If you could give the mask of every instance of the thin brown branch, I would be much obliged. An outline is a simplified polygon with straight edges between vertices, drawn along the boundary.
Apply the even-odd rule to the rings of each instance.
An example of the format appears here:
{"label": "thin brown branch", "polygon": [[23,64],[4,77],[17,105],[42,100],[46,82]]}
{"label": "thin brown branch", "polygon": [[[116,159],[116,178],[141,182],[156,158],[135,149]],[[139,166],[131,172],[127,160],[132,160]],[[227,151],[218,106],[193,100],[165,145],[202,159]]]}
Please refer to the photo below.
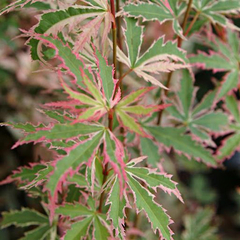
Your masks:
{"label": "thin brown branch", "polygon": [[[188,18],[191,8],[193,0],[189,0],[186,12],[185,11],[184,19],[182,25],[183,33],[186,26]],[[178,36],[178,47],[181,47],[182,43],[182,38]]]}

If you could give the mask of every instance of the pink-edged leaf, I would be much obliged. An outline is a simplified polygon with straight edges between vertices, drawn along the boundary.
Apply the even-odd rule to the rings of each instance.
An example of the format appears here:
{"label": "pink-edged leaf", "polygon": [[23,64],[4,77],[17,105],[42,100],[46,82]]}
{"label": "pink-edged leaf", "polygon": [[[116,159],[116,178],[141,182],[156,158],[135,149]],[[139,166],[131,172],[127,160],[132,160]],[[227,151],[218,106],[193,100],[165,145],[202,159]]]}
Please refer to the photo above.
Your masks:
{"label": "pink-edged leaf", "polygon": [[39,0],[17,0],[3,8],[3,9],[0,10],[0,15],[5,14],[3,13],[7,13],[16,9],[17,8],[23,8],[26,4],[31,3],[37,2]]}
{"label": "pink-edged leaf", "polygon": [[135,167],[131,166],[126,168],[127,173],[131,175],[140,180],[145,182],[147,186],[151,187],[152,188],[156,188],[158,187],[162,189],[166,192],[170,194],[173,193],[182,203],[183,201],[183,200],[179,191],[176,186],[178,184],[172,180],[171,179],[171,175],[163,174],[160,173],[156,171],[151,171],[151,169],[143,167]]}
{"label": "pink-edged leaf", "polygon": [[39,124],[35,126],[30,123],[16,123],[6,122],[4,123],[0,123],[0,126],[9,126],[15,129],[18,129],[23,131],[27,133],[36,131],[36,129],[43,128],[44,126],[43,124]]}
{"label": "pink-edged leaf", "polygon": [[99,104],[99,105],[106,106],[106,104],[101,92],[97,87],[97,84],[94,84],[84,72],[82,72],[83,80],[83,82],[87,88],[86,89],[93,97]]}
{"label": "pink-edged leaf", "polygon": [[115,81],[113,78],[113,71],[114,71],[113,67],[108,65],[105,59],[96,48],[95,50],[96,58],[98,70],[98,78],[100,81],[101,85],[103,89],[104,96],[109,104],[110,107],[112,105],[110,100],[112,100],[115,88]]}
{"label": "pink-edged leaf", "polygon": [[141,88],[135,91],[121,99],[117,105],[117,107],[127,106],[136,102],[141,99],[144,95],[155,88],[156,87],[147,87],[145,88]]}
{"label": "pink-edged leaf", "polygon": [[125,185],[124,181],[126,181],[127,180],[125,171],[124,154],[124,149],[121,142],[117,139],[111,131],[106,131],[104,139],[104,164],[108,163],[112,166],[113,170],[117,176],[118,176],[120,185],[121,195],[122,196]]}
{"label": "pink-edged leaf", "polygon": [[223,82],[221,86],[220,93],[219,91],[218,99],[220,99],[226,95],[230,90],[235,89],[237,88],[240,76],[239,74],[239,70],[236,70],[231,72],[227,74],[226,74],[223,80]]}
{"label": "pink-edged leaf", "polygon": [[82,216],[92,216],[94,214],[94,210],[90,209],[83,205],[78,203],[74,203],[76,204],[66,204],[63,206],[58,207],[55,211],[58,214],[65,215],[63,216],[68,216],[73,219],[74,218]]}
{"label": "pink-edged leaf", "polygon": [[137,20],[133,18],[127,18],[126,16],[125,21],[126,25],[126,29],[124,33],[126,40],[128,53],[129,59],[129,67],[133,67],[135,64],[139,56],[140,50],[142,44],[143,34],[143,27],[138,25]]}
{"label": "pink-edged leaf", "polygon": [[46,141],[49,142],[53,140],[68,139],[74,138],[80,136],[88,135],[90,134],[104,129],[104,126],[96,124],[89,124],[77,123],[73,125],[71,124],[56,124],[51,128],[40,129],[34,133],[30,133],[22,139],[19,140],[18,145],[20,145],[24,143],[34,142],[34,143]]}
{"label": "pink-edged leaf", "polygon": [[64,240],[70,240],[77,239],[75,240],[81,239],[85,236],[88,235],[89,228],[92,223],[92,222],[94,218],[93,216],[88,216],[90,217],[84,218],[84,219],[71,224],[71,229],[67,230],[66,234],[64,236]]}
{"label": "pink-edged leaf", "polygon": [[169,106],[170,106],[170,104],[166,104],[164,105],[146,106],[138,105],[134,106],[122,107],[121,110],[125,112],[130,113],[137,115],[148,115],[154,112],[159,111]]}
{"label": "pink-edged leaf", "polygon": [[203,52],[199,52],[198,55],[194,56],[192,56],[189,58],[190,62],[199,67],[201,67],[207,69],[213,69],[215,72],[220,71],[228,71],[233,69],[234,67],[234,66],[231,61],[230,61],[225,57],[217,53],[211,52],[211,54],[209,55]]}
{"label": "pink-edged leaf", "polygon": [[29,183],[21,187],[23,189],[29,189],[33,187],[35,187],[41,184],[48,179],[47,177],[49,173],[53,171],[53,167],[51,165],[47,165],[47,167],[46,168],[41,170],[36,173],[36,178],[35,178],[31,181],[27,182]]}
{"label": "pink-edged leaf", "polygon": [[141,124],[137,123],[136,119],[130,116],[126,113],[120,109],[116,109],[116,113],[119,120],[125,128],[129,129],[131,131],[136,133],[141,136],[146,136],[146,134],[143,129],[140,125]]}
{"label": "pink-edged leaf", "polygon": [[[64,44],[61,40],[56,37],[54,38],[50,36],[38,35],[34,35],[34,37],[42,42],[42,43],[55,50],[55,57],[59,59],[62,63],[59,67],[65,69],[70,76],[72,76],[77,84],[84,88],[84,86],[82,82],[83,81],[81,69],[84,69],[85,73],[89,75],[88,70],[84,68],[84,65],[78,54],[74,53],[70,47],[66,44]],[[38,40],[32,39],[33,40],[37,41]],[[39,56],[41,56],[40,53]]]}
{"label": "pink-edged leaf", "polygon": [[128,178],[128,185],[130,188],[133,194],[137,210],[139,212],[143,210],[145,213],[148,219],[151,224],[153,231],[159,230],[160,238],[160,239],[173,240],[172,236],[173,234],[172,230],[169,228],[169,224],[173,223],[172,222],[169,216],[166,214],[164,209],[157,203],[153,200],[154,196],[136,180],[129,174],[127,174]]}
{"label": "pink-edged leaf", "polygon": [[217,158],[220,162],[221,161],[227,158],[229,159],[234,153],[234,152],[239,150],[240,148],[240,131],[237,132],[229,137],[227,137],[223,142],[222,140],[222,145],[217,152]]}
{"label": "pink-edged leaf", "polygon": [[48,167],[44,164],[32,164],[29,166],[21,167],[17,170],[13,171],[12,175],[9,176],[4,180],[0,182],[0,185],[11,183],[11,182],[16,181],[20,183],[21,184],[25,184],[25,183],[33,181],[36,177],[38,172],[47,168]]}
{"label": "pink-edged leaf", "polygon": [[100,217],[99,216],[95,216],[93,223],[94,229],[94,239],[101,240],[105,240],[110,238],[110,232],[109,234],[110,229],[109,229],[105,226],[107,225],[105,221]]}
{"label": "pink-edged leaf", "polygon": [[79,101],[80,103],[88,105],[93,106],[99,105],[99,103],[93,99],[86,95],[85,94],[74,91],[70,88],[64,83],[62,81],[62,86],[66,93],[69,94],[70,97],[74,99]]}
{"label": "pink-edged leaf", "polygon": [[100,106],[95,107],[89,108],[81,112],[77,118],[75,122],[93,121],[97,121],[107,112],[106,109]]}
{"label": "pink-edged leaf", "polygon": [[124,212],[124,208],[125,208],[127,204],[124,194],[123,195],[122,197],[120,194],[120,189],[119,180],[118,176],[116,176],[108,198],[106,204],[110,204],[111,205],[109,209],[107,215],[109,220],[110,219],[112,222],[113,227],[116,231],[115,237],[121,236],[122,239],[125,235],[125,234],[123,231],[122,226],[124,223],[124,216],[125,216]]}
{"label": "pink-edged leaf", "polygon": [[59,160],[57,160],[54,164],[54,170],[50,177],[46,187],[50,192],[50,205],[51,217],[53,217],[54,209],[58,194],[58,191],[61,191],[61,187],[62,183],[66,180],[67,175],[72,175],[76,172],[77,172],[80,166],[84,163],[90,164],[101,142],[103,135],[104,131],[100,131],[93,136],[83,142],[74,146],[68,154],[68,155]]}
{"label": "pink-edged leaf", "polygon": [[217,163],[213,156],[211,152],[206,149],[201,145],[192,139],[189,135],[185,134],[184,135],[185,129],[186,128],[180,128],[162,127],[158,126],[158,127],[147,127],[143,127],[148,130],[153,137],[159,142],[163,144],[167,147],[174,147],[175,151],[181,152],[185,155],[189,156],[193,156],[194,158],[198,159],[211,166],[215,166],[218,164]]}

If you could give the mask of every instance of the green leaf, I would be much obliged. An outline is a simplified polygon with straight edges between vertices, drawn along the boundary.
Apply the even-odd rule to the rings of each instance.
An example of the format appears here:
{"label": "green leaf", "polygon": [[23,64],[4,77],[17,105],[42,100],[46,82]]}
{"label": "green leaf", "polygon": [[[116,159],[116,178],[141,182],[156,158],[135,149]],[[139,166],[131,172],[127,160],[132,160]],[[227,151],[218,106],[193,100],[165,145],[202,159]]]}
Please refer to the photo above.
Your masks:
{"label": "green leaf", "polygon": [[190,136],[186,135],[184,135],[184,129],[182,129],[167,127],[164,128],[159,126],[160,127],[143,127],[145,128],[155,137],[157,141],[164,144],[167,147],[172,147],[177,150],[182,152],[183,154],[195,157],[195,158],[200,159],[205,163],[208,164],[215,166],[216,162],[211,153],[196,142],[192,140]]}
{"label": "green leaf", "polygon": [[3,217],[3,219],[1,222],[1,228],[3,228],[13,225],[20,227],[30,226],[33,225],[48,224],[48,218],[44,215],[32,209],[24,208],[22,208],[21,211],[15,210],[8,212],[4,212],[2,213]]}
{"label": "green leaf", "polygon": [[36,173],[38,174],[34,174],[38,177],[35,178],[30,182],[26,185],[21,188],[25,189],[29,189],[33,187],[34,186],[36,186],[40,181],[41,183],[49,178],[46,177],[48,176],[50,172],[52,172],[54,168],[52,167],[54,166],[48,165],[46,168],[41,170]]}
{"label": "green leaf", "polygon": [[138,100],[139,100],[139,98],[146,94],[148,92],[154,88],[148,87],[150,88],[141,88],[137,90],[126,96],[120,100],[116,107],[118,108],[132,104]]}
{"label": "green leaf", "polygon": [[119,118],[123,125],[131,131],[132,131],[140,135],[144,135],[144,133],[140,125],[136,122],[134,118],[130,116],[123,111],[119,110],[121,109],[116,109],[116,112]]}
{"label": "green leaf", "polygon": [[45,240],[48,234],[50,234],[51,228],[49,225],[42,225],[38,227],[33,230],[29,231],[26,232],[24,237],[19,240],[31,240],[35,239],[40,240]]}
{"label": "green leaf", "polygon": [[43,138],[44,140],[65,139],[66,139],[79,136],[87,135],[100,131],[104,129],[104,126],[100,125],[90,125],[81,123],[77,123],[75,124],[64,124],[66,125],[55,124],[53,128],[49,130],[41,130],[35,133],[29,134],[24,138],[20,141],[25,141],[27,142],[32,141],[36,141]]}
{"label": "green leaf", "polygon": [[192,78],[189,71],[187,70],[183,70],[182,72],[181,89],[178,93],[179,98],[181,102],[183,109],[185,118],[188,118],[190,109],[192,103],[193,91],[194,90],[193,85]]}
{"label": "green leaf", "polygon": [[228,74],[221,87],[220,94],[219,92],[218,99],[219,99],[223,97],[225,95],[231,90],[232,90],[232,89],[237,87],[239,75],[238,71],[233,71]]}
{"label": "green leaf", "polygon": [[190,57],[189,60],[191,63],[195,63],[204,65],[206,69],[212,69],[222,71],[227,71],[232,70],[234,66],[226,59],[221,56],[216,54],[212,55],[208,55],[203,53],[199,53],[198,55]]}
{"label": "green leaf", "polygon": [[238,103],[234,96],[230,95],[232,96],[226,96],[225,101],[226,99],[226,104],[227,108],[231,113],[234,117],[235,120],[239,123],[240,123],[240,116],[239,112]]}
{"label": "green leaf", "polygon": [[89,226],[91,223],[93,219],[93,216],[91,216],[75,223],[71,224],[71,229],[69,230],[67,230],[65,237],[64,235],[64,240],[78,240],[87,235],[88,230]]}
{"label": "green leaf", "polygon": [[98,132],[96,135],[89,139],[85,142],[81,144],[80,144],[67,155],[57,162],[56,166],[52,175],[50,176],[49,181],[47,184],[47,187],[50,191],[52,195],[56,192],[58,184],[61,178],[70,168],[75,169],[82,163],[87,162],[92,156],[96,150],[100,143],[103,135],[103,131]]}
{"label": "green leaf", "polygon": [[147,160],[149,164],[150,164],[154,167],[156,167],[158,165],[156,164],[160,162],[160,156],[158,147],[155,145],[153,141],[147,138],[140,138],[140,142],[141,146],[142,155],[144,155],[148,156]]}
{"label": "green leaf", "polygon": [[[229,44],[234,54],[235,58],[239,59],[239,52],[240,48],[239,43],[239,39],[237,33],[232,31],[228,30],[228,38]],[[240,5],[240,2],[237,3]]]}
{"label": "green leaf", "polygon": [[123,195],[121,199],[120,192],[120,187],[118,177],[115,177],[115,181],[114,182],[108,198],[107,204],[111,204],[111,207],[109,208],[108,215],[109,219],[111,219],[114,227],[118,232],[118,234],[121,234],[121,223],[124,218],[124,214],[123,212],[126,205],[126,200],[124,196]]}
{"label": "green leaf", "polygon": [[170,229],[168,225],[170,224],[170,220],[168,216],[165,212],[160,205],[156,204],[151,193],[140,185],[129,173],[128,175],[128,184],[130,188],[134,195],[134,199],[136,204],[136,206],[139,211],[144,210],[147,216],[149,221],[151,222],[152,228],[155,232],[158,229],[163,238],[167,240],[171,240],[172,238]]}
{"label": "green leaf", "polygon": [[231,12],[235,10],[240,10],[240,2],[237,0],[225,1],[227,0],[222,0],[218,1],[215,1],[215,5],[214,3],[210,8],[211,11],[216,12]]}
{"label": "green leaf", "polygon": [[96,55],[98,59],[98,69],[102,82],[102,84],[105,96],[109,104],[110,104],[110,100],[112,99],[112,96],[114,92],[114,86],[113,75],[113,70],[112,66],[108,66],[105,59],[102,56],[98,50],[96,48]]}
{"label": "green leaf", "polygon": [[35,126],[29,123],[16,123],[6,122],[4,123],[0,123],[0,126],[10,126],[16,129],[23,130],[26,132],[32,132],[36,131],[36,128],[40,128],[45,126],[42,124],[37,125],[39,126]]}
{"label": "green leaf", "polygon": [[31,2],[33,0],[19,0],[15,1],[11,4],[7,5],[7,6],[0,10],[0,15],[4,14],[5,13],[9,12],[15,9],[20,7],[24,7],[27,3]]}
{"label": "green leaf", "polygon": [[129,4],[123,7],[123,11],[129,16],[134,17],[141,17],[145,20],[151,21],[153,20],[157,20],[161,22],[163,22],[167,20],[173,19],[173,17],[169,11],[161,6],[155,4],[149,3],[141,3],[137,5],[133,4]]}
{"label": "green leaf", "polygon": [[192,215],[186,215],[184,218],[184,222],[185,230],[182,235],[182,240],[191,240],[195,239],[202,240],[215,240],[219,239],[216,234],[218,228],[211,226],[211,222],[214,217],[214,214],[212,210],[208,208],[204,208],[206,209],[198,209],[198,211]]}
{"label": "green leaf", "polygon": [[196,119],[191,122],[194,124],[196,124],[209,129],[216,132],[221,130],[221,127],[219,126],[223,126],[227,124],[228,123],[228,119],[227,115],[221,112],[211,112],[213,113],[206,114],[201,117]]}
{"label": "green leaf", "polygon": [[90,97],[85,94],[74,91],[65,84],[63,82],[62,85],[66,93],[68,93],[70,97],[81,102],[83,104],[89,105],[91,106],[95,106],[99,105],[99,103]]}
{"label": "green leaf", "polygon": [[192,112],[192,114],[194,117],[201,112],[205,110],[209,110],[209,107],[212,106],[216,97],[217,91],[215,90],[216,91],[212,91],[205,95],[203,99],[202,99],[200,103],[197,104],[194,108]]}
{"label": "green leaf", "polygon": [[64,116],[65,115],[62,115],[56,111],[50,110],[40,110],[49,117],[56,120],[60,123],[63,124],[67,122],[69,121],[65,119]]}
{"label": "green leaf", "polygon": [[122,106],[121,111],[123,111],[127,113],[130,113],[138,115],[148,115],[153,112],[159,110],[159,106],[147,106],[135,105],[137,106],[133,106],[123,107]]}
{"label": "green leaf", "polygon": [[140,50],[142,43],[143,27],[138,26],[137,21],[136,19],[130,18],[125,18],[127,28],[125,32],[126,41],[128,49],[128,55],[130,59],[131,67],[132,69],[136,62],[138,55],[139,57]]}
{"label": "green leaf", "polygon": [[[45,36],[41,35],[40,39],[52,44],[52,47],[57,49],[57,56],[59,56],[64,65],[63,66],[66,70],[70,72],[75,78],[77,82],[77,84],[84,88],[85,87],[83,83],[82,84],[83,79],[81,70],[79,69],[84,69],[84,66],[81,60],[74,54],[70,48],[61,41],[59,39],[48,36]],[[34,60],[39,60],[38,54],[39,56],[39,54],[33,46],[33,42],[35,44],[39,42],[39,41],[35,39],[31,39],[30,43],[28,44],[32,46],[31,51],[33,61]],[[87,74],[87,70],[84,70],[86,74]]]}
{"label": "green leaf", "polygon": [[240,134],[238,131],[237,133],[232,135],[226,139],[223,146],[219,149],[217,157],[220,161],[221,160],[225,158],[229,158],[238,148],[240,144]]}
{"label": "green leaf", "polygon": [[[77,21],[81,20],[104,13],[105,10],[100,8],[94,8],[74,7],[75,8],[71,7],[70,8],[62,10],[56,10],[53,12],[49,12],[42,15],[38,25],[35,27],[34,32],[41,35],[58,31],[61,31],[63,27],[69,23],[77,22]],[[39,60],[39,52],[40,42],[39,40],[35,40],[33,45],[30,41],[30,45],[32,46],[32,52],[37,53],[36,55],[32,55],[34,61],[35,60]]]}
{"label": "green leaf", "polygon": [[176,184],[172,182],[173,181],[169,178],[163,175],[155,173],[151,173],[150,174],[149,169],[141,167],[129,167],[125,170],[132,175],[133,175],[139,179],[145,181],[149,187],[153,188],[154,187],[164,186],[165,187],[173,190],[176,188]]}
{"label": "green leaf", "polygon": [[98,216],[95,216],[93,223],[94,227],[94,236],[96,240],[105,240],[109,238],[110,236],[110,235],[106,227],[103,225]]}
{"label": "green leaf", "polygon": [[68,178],[68,181],[72,183],[74,183],[82,187],[84,186],[88,186],[88,184],[85,178],[85,176],[78,174],[74,174],[73,176]]}
{"label": "green leaf", "polygon": [[154,42],[150,48],[139,58],[134,67],[135,68],[139,67],[140,66],[151,59],[158,56],[160,57],[161,55],[167,57],[177,60],[186,62],[187,64],[188,60],[186,57],[184,52],[178,48],[177,47],[176,43],[169,41],[168,42],[164,44],[163,39],[164,38],[160,38],[155,42]]}
{"label": "green leaf", "polygon": [[94,215],[94,211],[90,209],[87,208],[87,207],[80,204],[75,203],[74,205],[70,204],[66,204],[63,206],[59,206],[61,207],[57,208],[55,212],[58,214],[60,214],[66,216],[71,216],[69,217],[73,218],[81,216],[90,216]]}
{"label": "green leaf", "polygon": [[200,139],[205,140],[209,140],[209,138],[208,134],[198,127],[200,126],[195,127],[197,126],[193,126],[195,125],[191,123],[188,127],[189,127],[190,131],[195,135],[199,137]]}
{"label": "green leaf", "polygon": [[42,164],[37,164],[32,167],[33,168],[27,167],[21,167],[19,171],[11,176],[12,179],[22,179],[20,180],[26,182],[30,182],[32,181],[36,178],[36,174],[40,171],[47,168],[47,166]]}

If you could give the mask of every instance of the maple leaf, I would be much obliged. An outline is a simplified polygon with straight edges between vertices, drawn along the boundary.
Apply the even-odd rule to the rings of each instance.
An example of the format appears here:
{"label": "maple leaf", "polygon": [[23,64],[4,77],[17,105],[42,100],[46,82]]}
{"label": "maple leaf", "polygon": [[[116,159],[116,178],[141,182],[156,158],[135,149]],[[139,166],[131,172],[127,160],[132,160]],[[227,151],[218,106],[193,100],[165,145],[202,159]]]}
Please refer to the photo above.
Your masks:
{"label": "maple leaf", "polygon": [[83,204],[76,203],[75,205],[71,204],[66,204],[56,209],[56,213],[57,213],[64,216],[68,216],[72,219],[79,218],[79,217],[83,218],[79,221],[71,223],[71,229],[67,230],[65,236],[64,234],[64,239],[68,240],[77,239],[81,239],[88,234],[89,229],[92,225],[94,228],[93,232],[95,239],[108,239],[111,235],[108,228],[107,229],[108,224],[105,220],[103,214],[97,213],[97,209],[96,209],[91,206],[87,207],[82,205]]}
{"label": "maple leaf", "polygon": [[216,42],[211,44],[210,46],[215,51],[211,51],[209,55],[200,51],[198,55],[193,56],[189,58],[190,62],[199,67],[206,69],[211,69],[215,72],[222,71],[227,72],[224,78],[220,91],[218,95],[218,99],[223,97],[230,91],[236,88],[238,84],[239,78],[239,58],[240,60],[239,52],[240,54],[239,45],[239,41],[236,33],[235,33],[228,29],[228,42],[224,43],[220,40],[216,38]]}
{"label": "maple leaf", "polygon": [[117,56],[120,61],[125,64],[140,77],[144,78],[145,81],[149,81],[153,84],[163,88],[167,88],[154,77],[148,73],[157,74],[161,72],[168,72],[180,69],[190,67],[186,64],[188,61],[183,50],[180,50],[175,43],[169,41],[164,44],[164,38],[162,37],[155,41],[149,48],[145,53],[140,56],[140,52],[142,43],[143,31],[143,27],[138,25],[136,19],[130,18],[125,18],[126,25],[126,29],[124,33],[126,41],[128,53],[128,58],[118,47],[117,52]]}
{"label": "maple leaf", "polygon": [[182,38],[185,39],[183,35],[183,31],[179,23],[178,19],[183,13],[186,7],[186,3],[184,2],[178,5],[176,1],[177,0],[168,0],[168,4],[163,2],[164,1],[157,1],[154,3],[149,3],[151,2],[146,3],[128,4],[123,7],[122,13],[123,15],[127,15],[128,17],[141,18],[145,21],[152,21],[156,20],[162,23],[166,21],[172,21],[172,25],[174,32]]}
{"label": "maple leaf", "polygon": [[8,212],[2,212],[3,218],[1,222],[1,228],[3,228],[7,227],[11,225],[14,225],[18,227],[25,227],[34,225],[38,226],[32,230],[25,232],[24,237],[20,239],[23,239],[21,240],[36,239],[43,240],[47,237],[49,237],[52,230],[52,228],[49,224],[49,220],[48,220],[47,216],[44,215],[32,209],[24,208],[23,207],[20,211],[16,210],[15,210]]}
{"label": "maple leaf", "polygon": [[239,149],[240,145],[240,111],[239,104],[237,100],[234,96],[226,96],[226,106],[228,110],[232,115],[231,124],[229,124],[229,130],[231,134],[226,138],[222,141],[222,146],[218,149],[217,154],[217,158],[219,161],[223,161],[224,159],[229,158],[233,155],[233,153]]}
{"label": "maple leaf", "polygon": [[132,131],[142,136],[146,136],[146,134],[141,126],[137,121],[137,120],[129,115],[130,114],[141,116],[147,116],[154,112],[158,111],[164,108],[170,106],[168,105],[152,105],[146,106],[133,104],[135,103],[148,92],[152,90],[155,87],[146,87],[148,88],[143,88],[136,90],[138,91],[133,92],[122,99],[121,99],[115,107],[115,111],[119,120],[122,124],[125,127],[131,131]]}
{"label": "maple leaf", "polygon": [[211,139],[211,135],[222,131],[222,127],[226,125],[228,121],[228,117],[221,110],[213,111],[216,103],[216,97],[217,93],[216,90],[211,92],[204,96],[201,102],[195,105],[196,92],[196,88],[194,89],[192,77],[188,70],[183,70],[182,75],[180,91],[177,92],[175,99],[171,101],[172,105],[166,109],[174,119],[175,124],[181,127],[185,127],[187,132],[189,131],[201,142],[207,141],[208,144],[215,145]]}
{"label": "maple leaf", "polygon": [[[86,2],[88,6],[79,5],[75,5],[66,9],[57,10],[53,10],[49,12],[42,14],[38,24],[37,24],[29,31],[25,33],[31,38],[28,44],[31,46],[31,54],[33,60],[40,60],[44,61],[41,53],[42,43],[41,39],[37,39],[34,37],[38,34],[45,35],[45,36],[50,35],[57,36],[59,32],[62,32],[63,38],[71,42],[70,36],[70,32],[71,32],[75,35],[73,48],[74,52],[78,52],[83,49],[86,42],[90,41],[91,37],[96,37],[101,24],[104,20],[104,30],[102,36],[102,44],[104,44],[111,27],[111,23],[113,19],[108,2],[109,1],[104,0],[100,1],[91,1],[91,3]],[[68,26],[68,31],[65,33],[61,31]],[[86,24],[85,20],[87,19],[91,19]],[[80,32],[80,34],[74,34],[74,33]]]}
{"label": "maple leaf", "polygon": [[157,142],[161,144],[168,150],[172,147],[173,147],[176,152],[183,154],[189,158],[193,157],[197,160],[201,160],[202,161],[206,164],[212,166],[216,166],[217,164],[215,159],[210,151],[206,149],[201,145],[197,142],[192,139],[188,134],[185,134],[186,130],[185,128],[164,127],[156,126],[157,127],[149,126],[144,126],[144,130],[145,129],[155,138]]}
{"label": "maple leaf", "polygon": [[195,0],[193,2],[193,9],[202,17],[209,20],[214,24],[218,24],[224,27],[234,29],[238,29],[237,26],[233,25],[227,17],[224,16],[227,14],[235,14],[235,15],[239,14],[240,8],[240,2],[237,0],[205,0],[201,1]]}

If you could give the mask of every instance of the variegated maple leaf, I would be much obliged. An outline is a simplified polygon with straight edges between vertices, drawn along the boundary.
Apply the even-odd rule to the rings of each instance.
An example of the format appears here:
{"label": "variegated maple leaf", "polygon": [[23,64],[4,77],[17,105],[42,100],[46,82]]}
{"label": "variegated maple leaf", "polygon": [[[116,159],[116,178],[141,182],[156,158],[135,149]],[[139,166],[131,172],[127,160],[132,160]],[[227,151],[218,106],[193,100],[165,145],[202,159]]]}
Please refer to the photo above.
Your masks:
{"label": "variegated maple leaf", "polygon": [[[94,239],[108,239],[110,238],[112,233],[105,218],[105,215],[97,212],[97,210],[91,203],[89,207],[87,207],[79,203],[75,203],[74,205],[72,204],[66,204],[56,209],[56,213],[57,213],[63,216],[69,216],[71,220],[72,220],[70,229],[67,229],[64,235],[64,239],[66,240],[81,239],[89,234],[89,230],[92,225],[93,229],[93,235]],[[80,218],[82,220],[78,221],[73,221]]]}
{"label": "variegated maple leaf", "polygon": [[126,41],[128,53],[128,57],[118,48],[117,52],[117,56],[119,61],[125,64],[140,77],[144,78],[144,80],[163,88],[167,88],[153,76],[149,74],[158,74],[162,72],[168,72],[180,69],[190,67],[187,65],[188,61],[183,50],[179,49],[175,43],[169,41],[165,43],[163,37],[160,38],[152,44],[146,52],[140,55],[141,48],[143,35],[143,27],[138,25],[137,20],[133,18],[125,18],[126,25],[126,29],[124,33]]}
{"label": "variegated maple leaf", "polygon": [[[44,61],[44,52],[42,52],[42,43],[41,39],[35,37],[38,35],[43,35],[47,36],[51,35],[56,36],[61,32],[64,40],[73,43],[73,48],[74,52],[78,52],[84,48],[85,43],[90,41],[91,37],[96,38],[99,30],[102,23],[104,24],[104,29],[102,35],[102,44],[104,44],[111,27],[111,23],[113,20],[109,5],[107,0],[102,0],[98,1],[84,1],[87,6],[83,5],[75,5],[65,9],[47,11],[46,13],[42,14],[37,25],[24,34],[30,37],[29,45],[31,46],[31,54],[33,60],[40,60]],[[71,40],[70,35],[74,37]],[[62,31],[64,29],[67,31]],[[88,20],[87,22],[84,20]]]}
{"label": "variegated maple leaf", "polygon": [[20,239],[24,240],[33,239],[43,240],[50,237],[51,235],[51,231],[53,231],[55,227],[56,226],[51,226],[49,223],[49,219],[44,215],[32,209],[24,208],[20,209],[22,210],[15,210],[8,212],[4,212],[2,213],[3,217],[1,223],[1,228],[3,228],[7,227],[11,225],[15,225],[17,227],[25,227],[37,225],[37,227],[32,230],[26,231],[24,235],[25,236]]}
{"label": "variegated maple leaf", "polygon": [[202,68],[206,69],[210,69],[216,72],[220,71],[227,72],[224,77],[224,79],[219,91],[218,98],[219,99],[223,97],[230,91],[236,88],[238,85],[240,75],[239,74],[239,67],[240,55],[239,40],[237,34],[228,29],[228,36],[227,43],[222,42],[221,40],[217,39],[210,45],[213,50],[209,55],[205,53],[200,52],[196,55],[189,58],[191,63]]}
{"label": "variegated maple leaf", "polygon": [[141,18],[145,21],[152,21],[156,20],[162,23],[166,21],[172,21],[172,25],[174,32],[182,38],[186,38],[183,35],[183,31],[179,23],[178,18],[182,15],[186,8],[186,3],[182,1],[179,5],[177,0],[172,0],[165,1],[161,0],[156,0],[158,1],[150,2],[137,2],[137,4],[132,3],[128,4],[123,7],[122,12],[123,15],[127,15],[128,17]]}
{"label": "variegated maple leaf", "polygon": [[146,134],[141,126],[135,118],[129,115],[142,116],[147,116],[155,112],[165,108],[169,106],[168,104],[158,105],[152,105],[146,106],[134,104],[139,100],[143,97],[143,96],[154,88],[155,87],[146,87],[148,88],[143,88],[136,90],[138,91],[133,92],[122,99],[121,99],[115,107],[115,111],[120,123],[122,123],[123,127],[126,128],[135,133],[142,136],[146,136]]}
{"label": "variegated maple leaf", "polygon": [[195,104],[196,100],[196,88],[194,89],[193,83],[193,79],[189,71],[183,69],[183,73],[181,81],[181,86],[180,90],[176,93],[176,98],[172,101],[173,105],[167,108],[166,110],[174,119],[175,125],[186,128],[186,131],[190,131],[192,135],[196,137],[201,142],[206,142],[211,145],[215,145],[211,138],[212,134],[221,132],[223,127],[228,123],[228,117],[221,110],[213,111],[216,103],[216,97],[217,93],[216,90],[209,93],[205,96],[199,104]]}
{"label": "variegated maple leaf", "polygon": [[[149,188],[154,191],[155,189],[160,188],[169,193],[173,193],[182,201],[181,195],[176,187],[176,183],[171,180],[171,176],[166,175],[158,173],[157,171],[153,171],[145,167],[140,167],[134,166],[143,161],[147,157],[142,157],[133,159],[127,163],[125,170],[127,174],[127,184],[134,197],[134,206],[136,204],[137,212],[144,211],[148,219],[152,226],[153,231],[159,230],[162,239],[172,239],[172,232],[169,226],[172,222],[164,209],[157,203],[153,199],[154,195],[150,192]],[[118,178],[115,178],[111,191],[110,191],[107,203],[111,205],[108,212],[108,218],[111,219],[113,227],[116,231],[116,237],[120,237],[120,239],[124,239],[125,234],[122,228],[122,224],[124,223],[124,208],[129,205],[126,194],[121,197]],[[144,182],[148,188],[143,187],[139,181]]]}
{"label": "variegated maple leaf", "polygon": [[173,147],[175,151],[179,153],[184,155],[189,158],[193,158],[199,161],[199,160],[210,166],[216,166],[217,164],[216,160],[213,155],[211,151],[208,150],[201,145],[196,141],[193,140],[190,135],[186,134],[186,129],[185,127],[179,128],[172,127],[150,126],[146,126],[144,125],[143,127],[149,134],[150,135],[154,137],[157,143],[157,144],[161,144],[165,149],[169,151],[170,148]]}

